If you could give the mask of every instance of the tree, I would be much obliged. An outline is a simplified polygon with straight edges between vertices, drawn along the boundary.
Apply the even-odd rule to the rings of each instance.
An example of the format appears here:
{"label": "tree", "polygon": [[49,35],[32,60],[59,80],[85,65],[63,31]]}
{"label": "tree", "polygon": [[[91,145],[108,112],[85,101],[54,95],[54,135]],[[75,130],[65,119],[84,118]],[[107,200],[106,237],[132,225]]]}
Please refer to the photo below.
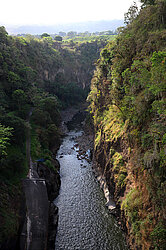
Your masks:
{"label": "tree", "polygon": [[18,89],[14,91],[12,95],[14,101],[17,103],[18,109],[20,111],[23,104],[27,103],[26,102],[27,97],[24,91],[20,89]]}
{"label": "tree", "polygon": [[4,155],[8,154],[6,152],[7,145],[9,145],[9,141],[12,134],[12,132],[11,134],[12,128],[8,127],[6,127],[0,124],[0,158],[3,154]]}
{"label": "tree", "polygon": [[62,37],[57,35],[57,37],[56,35],[54,39],[57,41],[62,41]]}
{"label": "tree", "polygon": [[59,36],[63,36],[62,37],[66,36],[66,32],[64,32],[60,31],[59,34]]}
{"label": "tree", "polygon": [[4,26],[0,26],[0,43],[5,42],[8,34],[6,31],[5,27]]}
{"label": "tree", "polygon": [[76,36],[77,34],[77,32],[71,31],[67,33],[67,37],[68,36],[72,38]]}
{"label": "tree", "polygon": [[156,0],[141,0],[141,3],[144,5],[142,6],[150,5],[154,5]]}
{"label": "tree", "polygon": [[132,4],[128,10],[128,12],[124,14],[124,23],[128,25],[129,24],[138,16],[138,8],[136,4],[136,2],[134,2],[133,5]]}
{"label": "tree", "polygon": [[47,33],[43,33],[41,36],[41,38],[48,37],[49,37],[51,36]]}

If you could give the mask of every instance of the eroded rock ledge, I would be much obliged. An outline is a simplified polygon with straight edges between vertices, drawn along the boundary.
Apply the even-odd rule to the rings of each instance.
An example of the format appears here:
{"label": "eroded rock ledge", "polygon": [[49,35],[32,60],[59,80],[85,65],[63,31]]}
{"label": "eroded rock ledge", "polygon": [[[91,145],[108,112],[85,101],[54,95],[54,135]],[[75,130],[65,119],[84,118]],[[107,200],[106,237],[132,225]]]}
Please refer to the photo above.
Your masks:
{"label": "eroded rock ledge", "polygon": [[48,168],[43,164],[40,163],[38,167],[38,173],[40,178],[45,178],[47,191],[49,204],[48,229],[47,249],[52,250],[56,249],[55,248],[55,242],[56,234],[58,223],[58,209],[53,202],[54,199],[58,196],[61,182],[59,173],[60,165],[57,159],[54,159],[54,164],[56,171],[52,170]]}
{"label": "eroded rock ledge", "polygon": [[55,169],[50,169],[42,163],[32,163],[30,170],[29,175],[23,182],[23,187],[25,195],[26,205],[26,216],[20,238],[20,249],[40,250],[49,249],[49,250],[54,249],[54,246],[58,221],[58,208],[54,205],[53,201],[57,196],[59,191],[60,185],[60,179],[58,171],[60,166],[58,161],[54,159],[54,165]]}

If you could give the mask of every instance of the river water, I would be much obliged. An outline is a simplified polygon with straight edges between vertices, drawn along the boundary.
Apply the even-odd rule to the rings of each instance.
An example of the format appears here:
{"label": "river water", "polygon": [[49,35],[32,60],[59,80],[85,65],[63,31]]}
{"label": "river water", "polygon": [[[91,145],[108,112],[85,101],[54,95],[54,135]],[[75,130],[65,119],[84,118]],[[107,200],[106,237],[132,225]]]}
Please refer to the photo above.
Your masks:
{"label": "river water", "polygon": [[60,170],[61,182],[61,186],[59,195],[55,202],[59,209],[59,218],[55,248],[57,250],[123,250],[127,249],[124,236],[117,223],[114,217],[110,214],[108,209],[105,205],[106,201],[103,193],[93,173],[91,165],[84,159],[78,159],[78,149],[75,145],[75,139],[82,134],[82,131],[74,131],[74,130],[67,133],[58,152],[58,159],[61,166]]}

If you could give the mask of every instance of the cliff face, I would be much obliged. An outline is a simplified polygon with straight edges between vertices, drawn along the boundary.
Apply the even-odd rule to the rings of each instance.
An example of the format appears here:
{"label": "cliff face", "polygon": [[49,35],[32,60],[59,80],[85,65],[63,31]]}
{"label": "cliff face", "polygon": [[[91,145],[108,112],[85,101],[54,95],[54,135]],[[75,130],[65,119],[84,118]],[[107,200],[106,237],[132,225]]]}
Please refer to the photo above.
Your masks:
{"label": "cliff face", "polygon": [[55,241],[56,233],[58,222],[58,208],[54,205],[53,200],[58,196],[60,185],[60,177],[57,171],[60,168],[59,163],[56,159],[54,162],[54,169],[50,169],[42,163],[32,163],[29,174],[27,178],[23,180],[23,190],[25,194],[26,206],[26,215],[24,220],[24,224],[21,230],[19,237],[17,246],[11,249],[41,249],[50,249],[50,250],[55,248]]}
{"label": "cliff face", "polygon": [[[10,52],[15,60],[19,60],[19,62],[23,63],[28,67],[30,67],[29,71],[33,71],[34,79],[39,86],[42,87],[45,85],[45,82],[51,83],[55,85],[59,83],[64,85],[72,82],[76,83],[79,87],[89,87],[94,68],[94,62],[98,59],[100,51],[106,44],[104,40],[99,41],[97,40],[89,42],[84,42],[79,44],[74,42],[69,44],[59,43],[55,41],[50,38],[37,39],[32,36],[25,38],[22,37],[13,39],[12,43],[6,45],[10,49],[12,44],[15,50]],[[14,61],[13,63],[13,70],[17,68]],[[32,77],[32,72],[29,72],[29,75]]]}
{"label": "cliff face", "polygon": [[94,155],[96,163],[96,168],[106,180],[109,190],[121,212],[121,216],[128,233],[128,241],[132,249],[164,249],[166,229],[165,226],[165,218],[166,209],[165,205],[166,177],[165,167],[166,163],[166,146],[165,135],[166,115],[165,111],[166,105],[166,99],[165,90],[166,84],[166,28],[166,21],[162,11],[166,9],[165,1],[156,1],[155,5],[146,7],[141,10],[138,16],[121,31],[115,43],[110,43],[102,50],[91,85],[91,91],[88,98],[90,104],[89,108],[93,118],[95,130],[95,142]]}
{"label": "cliff face", "polygon": [[[0,166],[0,186],[6,187],[0,193],[2,200],[0,204],[0,218],[2,222],[0,225],[0,248],[10,247],[14,249],[15,240],[17,240],[17,233],[19,229],[20,221],[20,210],[26,210],[21,208],[22,203],[20,193],[22,193],[21,180],[26,178],[28,172],[29,158],[26,151],[27,137],[27,131],[30,131],[29,139],[31,146],[31,152],[29,152],[33,161],[40,159],[44,159],[43,168],[40,168],[45,176],[48,192],[50,200],[56,197],[59,188],[58,169],[55,165],[55,161],[56,153],[60,143],[60,132],[59,128],[61,120],[59,110],[64,107],[79,103],[85,99],[94,67],[94,61],[98,58],[100,48],[104,46],[105,42],[100,40],[88,42],[74,43],[74,42],[65,44],[54,40],[49,37],[38,39],[28,34],[25,38],[9,36],[4,27],[0,27]],[[14,192],[19,201],[11,207],[10,204],[13,200]],[[49,244],[54,244],[53,237]],[[4,198],[8,197],[8,203]],[[11,189],[16,190],[12,192]]]}

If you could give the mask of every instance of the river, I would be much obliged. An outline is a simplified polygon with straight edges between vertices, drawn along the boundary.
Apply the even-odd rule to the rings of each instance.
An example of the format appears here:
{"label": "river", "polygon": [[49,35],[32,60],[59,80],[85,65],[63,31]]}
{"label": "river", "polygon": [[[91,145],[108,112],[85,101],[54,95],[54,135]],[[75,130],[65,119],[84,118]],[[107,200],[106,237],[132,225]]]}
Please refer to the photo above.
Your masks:
{"label": "river", "polygon": [[54,202],[59,209],[59,218],[55,248],[57,250],[123,250],[127,249],[123,233],[119,227],[115,218],[110,214],[108,209],[105,205],[106,201],[103,192],[102,192],[92,170],[91,163],[84,159],[78,159],[78,145],[76,148],[76,138],[82,134],[82,130],[73,130],[68,132],[64,138],[57,157],[61,166],[60,170],[61,182],[60,194]]}

